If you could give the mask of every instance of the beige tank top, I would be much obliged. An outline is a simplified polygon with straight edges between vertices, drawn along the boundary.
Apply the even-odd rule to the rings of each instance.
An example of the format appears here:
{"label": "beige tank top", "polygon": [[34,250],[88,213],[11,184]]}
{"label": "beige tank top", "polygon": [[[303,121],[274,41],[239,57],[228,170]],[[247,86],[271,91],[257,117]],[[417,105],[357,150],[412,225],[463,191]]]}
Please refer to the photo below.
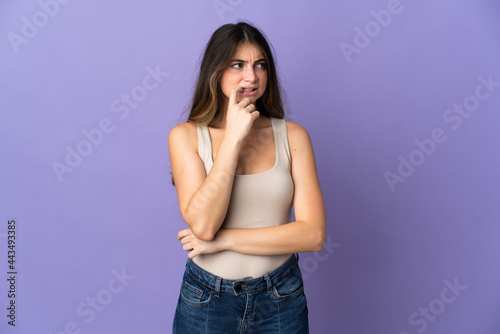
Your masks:
{"label": "beige tank top", "polygon": [[[253,228],[273,226],[289,223],[291,218],[291,209],[294,191],[294,186],[290,170],[291,159],[287,136],[286,123],[285,119],[271,118],[276,152],[275,165],[270,169],[260,173],[244,175],[235,175],[232,191],[227,213],[220,228]],[[293,254],[274,255],[268,256],[243,254],[231,251],[222,251],[217,253],[198,255],[192,259],[198,266],[215,275],[228,279],[238,279],[246,277],[259,277],[283,264]],[[204,164],[207,176],[213,165],[212,152],[212,145],[209,131],[207,126],[197,126],[198,138],[198,152]]]}

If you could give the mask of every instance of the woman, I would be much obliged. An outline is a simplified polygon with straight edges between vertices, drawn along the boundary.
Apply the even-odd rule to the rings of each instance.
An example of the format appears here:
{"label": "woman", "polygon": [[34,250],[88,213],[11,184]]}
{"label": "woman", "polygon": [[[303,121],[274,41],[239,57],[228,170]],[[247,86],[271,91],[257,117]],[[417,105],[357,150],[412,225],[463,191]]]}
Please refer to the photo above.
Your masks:
{"label": "woman", "polygon": [[[326,238],[326,214],[310,138],[306,130],[295,122],[285,122],[279,82],[272,53],[266,39],[255,27],[243,22],[222,26],[214,32],[205,50],[188,120],[174,127],[169,134],[169,149],[172,171],[172,182],[176,187],[181,214],[189,228],[180,231],[177,237],[189,253],[173,324],[173,333],[308,333],[308,312],[302,277],[298,262],[298,253],[320,251]],[[292,201],[296,220],[290,222]]]}

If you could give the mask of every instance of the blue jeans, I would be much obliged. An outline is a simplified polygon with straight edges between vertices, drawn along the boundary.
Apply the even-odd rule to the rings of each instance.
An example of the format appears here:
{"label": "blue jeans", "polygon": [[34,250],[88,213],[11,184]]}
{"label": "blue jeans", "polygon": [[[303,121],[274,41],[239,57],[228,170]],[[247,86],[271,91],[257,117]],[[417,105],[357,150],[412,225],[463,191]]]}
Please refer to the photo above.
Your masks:
{"label": "blue jeans", "polygon": [[200,268],[188,257],[173,322],[173,334],[239,334],[256,333],[309,334],[307,301],[304,292],[302,274],[299,266],[298,253],[292,255],[284,264],[262,276],[254,278],[248,277],[241,279],[224,279]]}

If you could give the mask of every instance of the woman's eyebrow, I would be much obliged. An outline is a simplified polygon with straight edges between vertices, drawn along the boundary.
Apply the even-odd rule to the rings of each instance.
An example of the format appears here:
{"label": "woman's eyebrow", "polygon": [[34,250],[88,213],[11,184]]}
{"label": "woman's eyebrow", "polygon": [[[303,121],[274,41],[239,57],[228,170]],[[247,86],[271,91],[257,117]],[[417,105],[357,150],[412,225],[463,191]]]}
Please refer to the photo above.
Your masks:
{"label": "woman's eyebrow", "polygon": [[[236,62],[247,63],[247,61],[239,59],[234,59],[230,62]],[[255,63],[261,62],[266,60],[265,59],[265,58],[261,58],[255,61]]]}

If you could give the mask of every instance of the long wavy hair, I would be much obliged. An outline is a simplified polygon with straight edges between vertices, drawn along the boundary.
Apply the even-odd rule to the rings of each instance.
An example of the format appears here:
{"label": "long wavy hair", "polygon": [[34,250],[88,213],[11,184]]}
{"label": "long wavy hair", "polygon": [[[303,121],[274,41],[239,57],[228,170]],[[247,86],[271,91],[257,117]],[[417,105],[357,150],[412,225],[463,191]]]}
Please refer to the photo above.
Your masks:
{"label": "long wavy hair", "polygon": [[218,126],[226,111],[222,108],[225,97],[220,87],[220,79],[224,71],[230,66],[230,62],[241,45],[245,43],[249,43],[259,47],[267,63],[267,86],[263,96],[256,101],[256,108],[262,116],[284,119],[284,111],[282,103],[282,93],[280,83],[276,71],[275,61],[270,47],[264,35],[255,27],[245,22],[239,22],[235,24],[226,24],[218,28],[213,34],[207,44],[201,64],[198,78],[192,101],[190,114],[188,120],[200,125],[213,126]]}
{"label": "long wavy hair", "polygon": [[[267,77],[267,85],[263,96],[256,101],[256,108],[262,116],[284,119],[285,114],[282,101],[284,96],[276,68],[276,63],[271,48],[264,35],[256,28],[248,23],[241,21],[235,24],[225,24],[218,28],[212,35],[206,46],[202,60],[191,104],[188,120],[196,124],[214,127],[219,127],[226,111],[222,109],[225,97],[220,86],[220,80],[223,73],[229,66],[238,49],[242,44],[247,43],[257,46],[263,54],[266,61]],[[172,184],[175,185],[172,175]]]}

